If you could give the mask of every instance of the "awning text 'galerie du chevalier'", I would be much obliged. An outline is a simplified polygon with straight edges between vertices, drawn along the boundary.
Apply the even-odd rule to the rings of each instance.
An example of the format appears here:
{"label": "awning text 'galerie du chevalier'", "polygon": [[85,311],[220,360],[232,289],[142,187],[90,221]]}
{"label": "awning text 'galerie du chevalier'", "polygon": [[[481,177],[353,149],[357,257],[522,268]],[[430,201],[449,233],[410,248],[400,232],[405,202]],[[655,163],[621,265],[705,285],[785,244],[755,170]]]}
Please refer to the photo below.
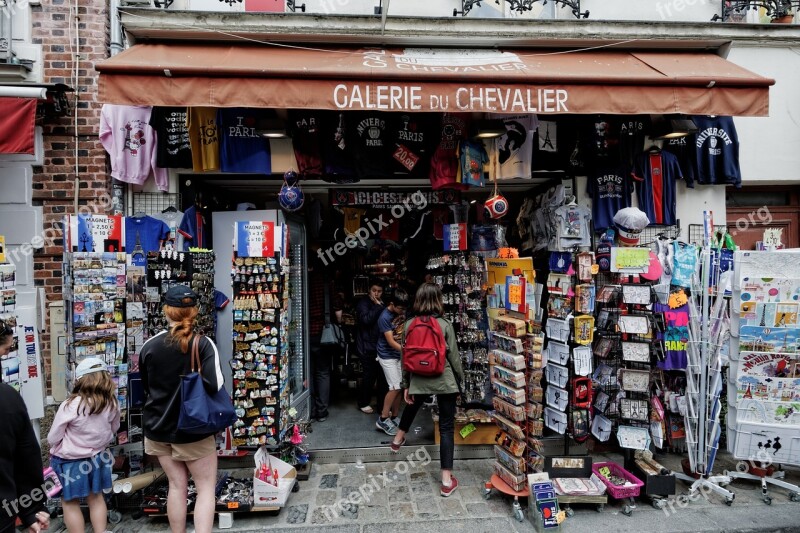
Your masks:
{"label": "awning text 'galerie du chevalier'", "polygon": [[557,53],[539,50],[363,49],[313,49],[213,44],[163,44],[138,44],[98,65],[101,102],[132,105],[294,108],[341,110],[374,110],[416,112],[436,111],[445,112],[661,114],[712,114],[742,116],[767,116],[769,88],[774,83],[712,53],[604,51],[580,51]]}

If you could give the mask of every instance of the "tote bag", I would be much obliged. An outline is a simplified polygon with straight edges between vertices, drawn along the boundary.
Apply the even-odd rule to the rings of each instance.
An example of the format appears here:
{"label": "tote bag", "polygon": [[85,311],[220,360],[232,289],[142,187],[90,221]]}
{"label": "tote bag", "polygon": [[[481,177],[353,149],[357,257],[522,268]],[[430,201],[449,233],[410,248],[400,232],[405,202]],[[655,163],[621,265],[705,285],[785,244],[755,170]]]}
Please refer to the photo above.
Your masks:
{"label": "tote bag", "polygon": [[180,387],[182,401],[178,421],[178,429],[183,432],[193,434],[213,434],[223,430],[232,425],[237,419],[231,400],[224,386],[212,394],[207,393],[203,385],[199,353],[199,335],[194,337],[191,350],[191,372],[187,375],[183,376]]}

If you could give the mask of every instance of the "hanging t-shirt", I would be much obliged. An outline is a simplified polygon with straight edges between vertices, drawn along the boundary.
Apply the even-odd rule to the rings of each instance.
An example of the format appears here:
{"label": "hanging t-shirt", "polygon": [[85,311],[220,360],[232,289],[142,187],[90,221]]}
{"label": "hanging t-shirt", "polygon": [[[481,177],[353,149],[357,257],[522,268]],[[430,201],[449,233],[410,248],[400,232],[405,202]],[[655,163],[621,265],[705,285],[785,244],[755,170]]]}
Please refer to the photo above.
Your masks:
{"label": "hanging t-shirt", "polygon": [[543,120],[539,117],[533,148],[532,165],[532,171],[565,171],[577,175],[584,175],[584,155],[586,148],[580,142],[579,131],[583,124],[579,119],[567,116],[559,116],[557,120]]}
{"label": "hanging t-shirt", "polygon": [[162,242],[168,239],[170,235],[169,227],[165,223],[150,216],[145,216],[141,217],[125,217],[125,229],[126,233],[125,238],[126,253],[132,256],[132,264],[136,266],[145,266],[147,252],[160,250]]}
{"label": "hanging t-shirt", "polygon": [[662,274],[659,281],[662,284],[671,284],[674,267],[674,247],[672,239],[657,238],[655,241],[656,252],[659,262],[662,266]]}
{"label": "hanging t-shirt", "polygon": [[688,136],[670,139],[664,139],[663,150],[676,156],[684,178],[689,188],[693,188],[694,184],[697,180],[697,150],[695,146],[695,140],[696,136],[694,134]]}
{"label": "hanging t-shirt", "polygon": [[458,150],[460,163],[460,172],[462,184],[474,187],[482,187],[485,185],[484,176],[484,165],[490,160],[481,140],[475,141],[465,140],[460,142]]}
{"label": "hanging t-shirt", "polygon": [[656,302],[652,305],[654,313],[663,313],[665,320],[665,332],[657,334],[663,344],[664,360],[658,362],[657,367],[663,370],[684,370],[687,366],[687,354],[686,347],[688,340],[689,306],[685,305],[672,309],[669,305]]}
{"label": "hanging t-shirt", "polygon": [[183,249],[186,251],[193,247],[208,249],[209,247],[208,232],[206,226],[206,221],[204,216],[195,206],[191,206],[185,212],[177,231],[184,237],[184,245]]}
{"label": "hanging t-shirt", "polygon": [[564,205],[555,210],[555,214],[558,224],[557,229],[558,243],[559,249],[568,249],[576,246],[581,247],[587,247],[591,245],[591,234],[590,230],[591,214],[589,210],[584,207],[577,205]]}
{"label": "hanging t-shirt", "polygon": [[214,306],[215,310],[213,314],[214,319],[213,322],[213,329],[216,339],[219,340],[220,336],[217,331],[218,317],[218,313],[226,308],[230,301],[228,297],[223,293],[215,288],[214,291]]}
{"label": "hanging t-shirt", "polygon": [[696,270],[697,260],[697,249],[695,245],[675,241],[673,245],[674,247],[672,285],[687,287],[691,286],[692,276]]}
{"label": "hanging t-shirt", "polygon": [[631,206],[631,195],[633,191],[633,186],[630,173],[625,171],[623,167],[617,166],[601,166],[587,178],[587,194],[592,197],[592,211],[595,230],[614,227],[613,218],[618,210]]}
{"label": "hanging t-shirt", "polygon": [[223,108],[218,110],[217,122],[219,126],[220,148],[220,167],[223,172],[252,173],[271,174],[271,161],[269,141],[257,133],[257,123],[267,118],[267,111],[262,109],[236,108]]}
{"label": "hanging t-shirt", "polygon": [[616,123],[615,118],[603,115],[595,115],[588,124],[587,145],[587,154],[589,161],[597,164],[601,163],[610,164],[618,164],[620,161],[619,137],[621,130],[620,126]]}
{"label": "hanging t-shirt", "polygon": [[647,151],[637,157],[633,170],[633,177],[636,182],[638,207],[647,214],[651,224],[658,225],[676,225],[676,180],[683,177],[676,157],[669,152],[657,151]]}
{"label": "hanging t-shirt", "polygon": [[192,168],[192,156],[189,132],[187,125],[187,107],[154,107],[151,113],[149,124],[157,131],[157,166],[164,168]]}
{"label": "hanging t-shirt", "polygon": [[361,179],[374,178],[386,178],[390,172],[390,151],[393,147],[390,143],[389,114],[378,112],[359,112],[348,115],[348,128],[351,133],[350,138],[353,146],[357,176]]}
{"label": "hanging t-shirt", "polygon": [[192,167],[195,172],[212,171],[219,170],[220,166],[219,159],[219,140],[217,122],[217,108],[193,107],[188,109],[187,118],[187,127],[189,134],[192,156]]}
{"label": "hanging t-shirt", "polygon": [[695,138],[697,165],[697,182],[701,184],[734,184],[737,188],[741,187],[741,173],[739,163],[739,142],[732,116],[695,116],[691,117],[698,129]]}
{"label": "hanging t-shirt", "polygon": [[323,172],[321,147],[322,119],[318,111],[292,110],[289,114],[289,126],[298,173],[302,179],[319,178]]}
{"label": "hanging t-shirt", "polygon": [[616,136],[618,140],[618,146],[619,158],[622,165],[630,169],[633,165],[637,156],[645,149],[645,142],[650,124],[649,115],[642,115],[638,116],[619,116],[611,123],[616,132]]}
{"label": "hanging t-shirt", "polygon": [[406,173],[413,177],[423,178],[428,176],[433,133],[431,125],[438,117],[425,113],[394,113],[390,122],[390,133],[395,143],[390,147],[393,171]]}
{"label": "hanging t-shirt", "polygon": [[166,211],[152,215],[152,217],[165,223],[170,228],[170,235],[164,244],[165,247],[170,246],[174,250],[183,250],[183,243],[184,239],[182,235],[178,232],[178,228],[183,218],[184,213],[176,210],[174,211]]}
{"label": "hanging t-shirt", "polygon": [[364,209],[349,207],[344,207],[342,210],[344,218],[344,231],[347,236],[354,236],[361,226],[362,217],[366,214],[366,210]]}
{"label": "hanging t-shirt", "polygon": [[538,120],[536,114],[523,114],[521,115],[492,115],[491,118],[502,120],[506,128],[506,133],[495,139],[495,149],[497,153],[498,163],[496,179],[530,178],[535,136],[535,132],[538,126]]}
{"label": "hanging t-shirt", "polygon": [[335,183],[353,183],[358,181],[354,165],[353,150],[351,135],[347,128],[346,114],[342,112],[323,113],[321,145],[322,149],[324,168],[323,180]]}
{"label": "hanging t-shirt", "polygon": [[467,188],[457,182],[459,167],[458,149],[459,143],[467,138],[468,132],[468,123],[469,115],[462,114],[443,113],[440,120],[439,137],[431,158],[429,177],[433,190],[450,188],[463,190]]}

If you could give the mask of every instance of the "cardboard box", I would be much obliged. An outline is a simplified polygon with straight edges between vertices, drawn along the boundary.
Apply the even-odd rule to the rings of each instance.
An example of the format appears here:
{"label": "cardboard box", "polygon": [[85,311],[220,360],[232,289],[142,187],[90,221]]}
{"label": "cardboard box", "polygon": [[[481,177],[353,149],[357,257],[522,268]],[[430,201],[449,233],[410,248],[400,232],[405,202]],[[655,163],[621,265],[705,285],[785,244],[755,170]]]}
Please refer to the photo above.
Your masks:
{"label": "cardboard box", "polygon": [[[465,438],[461,436],[461,432],[468,424],[455,423],[455,446],[470,445],[486,445],[495,444],[495,437],[500,431],[497,425],[493,423],[485,423],[473,422],[472,424],[476,429],[468,434]],[[439,427],[439,422],[435,419],[434,436],[435,444],[440,444]]]}
{"label": "cardboard box", "polygon": [[[284,461],[269,455],[265,448],[261,447],[255,454],[255,464],[253,485],[254,507],[284,507],[292,490],[296,481],[296,469]],[[277,469],[279,474],[278,486],[267,483],[257,478],[256,475],[262,464],[266,464],[270,465],[272,469]]]}

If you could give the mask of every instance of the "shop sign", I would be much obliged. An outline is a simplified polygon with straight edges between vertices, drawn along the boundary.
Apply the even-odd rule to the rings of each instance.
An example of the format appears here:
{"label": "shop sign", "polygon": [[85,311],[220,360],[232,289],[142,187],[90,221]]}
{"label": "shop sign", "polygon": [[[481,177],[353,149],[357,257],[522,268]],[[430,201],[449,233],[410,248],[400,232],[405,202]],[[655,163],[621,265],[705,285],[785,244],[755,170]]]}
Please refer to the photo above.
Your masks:
{"label": "shop sign", "polygon": [[467,228],[465,223],[460,223],[458,224],[445,224],[443,227],[443,233],[444,251],[459,251],[467,249]]}
{"label": "shop sign", "polygon": [[276,249],[281,249],[280,244],[276,245],[276,238],[282,239],[283,231],[275,231],[275,223],[268,221],[238,221],[236,231],[236,252],[239,257],[272,257]]}
{"label": "shop sign", "polygon": [[69,239],[68,248],[73,252],[110,252],[114,253],[123,251],[125,244],[125,230],[122,216],[114,215],[93,215],[68,215]]}
{"label": "shop sign", "polygon": [[456,204],[460,202],[460,192],[453,190],[416,190],[392,191],[383,189],[369,190],[357,190],[337,189],[331,191],[331,205],[337,207],[360,206],[368,206],[378,209],[389,209],[396,205],[415,206],[422,204],[420,200],[420,195],[424,195],[426,205]]}

